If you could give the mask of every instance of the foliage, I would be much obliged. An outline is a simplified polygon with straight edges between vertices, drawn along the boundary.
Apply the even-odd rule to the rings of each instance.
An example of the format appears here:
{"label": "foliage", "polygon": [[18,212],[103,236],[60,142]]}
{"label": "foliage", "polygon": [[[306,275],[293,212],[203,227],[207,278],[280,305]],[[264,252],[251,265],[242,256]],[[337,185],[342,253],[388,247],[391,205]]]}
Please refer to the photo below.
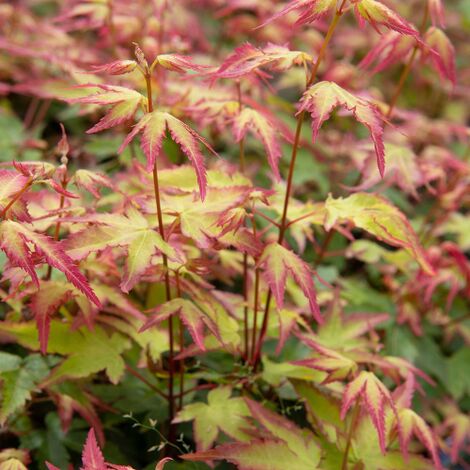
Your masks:
{"label": "foliage", "polygon": [[249,470],[378,470],[461,469],[469,467],[470,408],[469,355],[470,330],[469,189],[470,176],[468,40],[470,13],[466,2],[371,0],[102,0],[26,1],[0,5],[0,274],[0,470],[79,468],[86,470],[239,468]]}

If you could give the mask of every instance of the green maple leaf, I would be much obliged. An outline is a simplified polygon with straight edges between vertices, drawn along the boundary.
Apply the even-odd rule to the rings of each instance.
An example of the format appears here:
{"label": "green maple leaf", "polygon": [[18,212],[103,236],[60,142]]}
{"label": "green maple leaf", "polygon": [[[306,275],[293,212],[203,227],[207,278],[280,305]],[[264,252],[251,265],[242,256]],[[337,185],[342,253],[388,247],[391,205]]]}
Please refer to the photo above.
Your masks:
{"label": "green maple leaf", "polygon": [[[92,332],[85,328],[71,331],[69,325],[56,321],[51,321],[50,337],[47,349],[48,353],[59,354],[67,357],[52,373],[47,380],[48,384],[67,378],[83,378],[104,370],[112,383],[117,383],[124,372],[125,364],[121,356],[122,352],[129,347],[129,342],[122,335],[115,333],[110,336],[100,327],[96,325]],[[15,339],[20,345],[33,350],[39,350],[40,346],[37,337],[36,328],[34,322],[13,323],[5,323],[0,326],[0,331]]]}
{"label": "green maple leaf", "polygon": [[201,461],[216,460],[227,460],[237,465],[240,469],[261,470],[283,470],[289,468],[300,470],[312,470],[317,469],[321,458],[321,451],[315,440],[313,433],[306,429],[299,428],[291,421],[265,408],[253,400],[245,399],[247,405],[253,418],[264,428],[263,439],[252,439],[248,442],[241,442],[225,444],[212,449],[182,456],[185,460]]}
{"label": "green maple leaf", "polygon": [[18,356],[6,353],[0,353],[0,380],[2,384],[0,388],[1,395],[0,422],[3,425],[9,416],[23,406],[27,400],[31,398],[31,394],[35,389],[38,383],[46,377],[50,370],[48,365],[46,359],[36,354],[30,355],[23,360]]}
{"label": "green maple leaf", "polygon": [[208,403],[195,403],[185,406],[177,415],[174,421],[176,423],[194,420],[194,433],[198,450],[207,450],[212,446],[220,431],[235,439],[243,442],[247,442],[251,439],[248,432],[251,428],[245,418],[250,416],[250,412],[245,402],[242,398],[230,398],[231,392],[231,387],[220,387],[209,392],[208,397]]}

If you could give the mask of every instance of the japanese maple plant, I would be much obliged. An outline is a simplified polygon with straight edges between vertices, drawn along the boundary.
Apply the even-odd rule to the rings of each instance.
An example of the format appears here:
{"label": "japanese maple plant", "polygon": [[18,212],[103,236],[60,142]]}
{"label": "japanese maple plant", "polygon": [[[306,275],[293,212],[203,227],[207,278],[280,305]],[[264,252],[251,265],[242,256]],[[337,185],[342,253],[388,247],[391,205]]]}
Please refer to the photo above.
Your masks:
{"label": "japanese maple plant", "polygon": [[85,470],[148,468],[237,468],[249,470],[376,470],[468,468],[470,328],[469,206],[470,159],[468,127],[469,65],[456,51],[465,50],[470,18],[465,2],[449,2],[448,12],[440,0],[291,0],[135,0],[29,0],[0,5],[0,92],[1,96],[0,237],[2,260],[0,323],[0,469],[71,468],[76,465]]}

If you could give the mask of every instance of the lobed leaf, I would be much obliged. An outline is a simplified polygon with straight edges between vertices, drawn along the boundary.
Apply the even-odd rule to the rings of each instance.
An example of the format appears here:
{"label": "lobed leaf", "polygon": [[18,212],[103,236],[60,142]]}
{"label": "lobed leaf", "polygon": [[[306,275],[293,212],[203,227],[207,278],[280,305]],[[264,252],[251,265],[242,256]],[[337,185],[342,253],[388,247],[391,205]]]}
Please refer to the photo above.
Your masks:
{"label": "lobed leaf", "polygon": [[341,419],[345,418],[347,412],[354,402],[362,398],[365,404],[366,409],[378,433],[380,447],[384,455],[386,451],[385,438],[385,410],[384,412],[385,401],[393,406],[392,399],[388,390],[372,372],[362,371],[354,380],[347,385],[344,392],[341,413]]}
{"label": "lobed leaf", "polygon": [[280,146],[276,136],[276,131],[272,122],[265,116],[258,111],[246,107],[233,118],[233,128],[236,141],[240,142],[250,130],[261,139],[266,149],[268,157],[268,161],[276,180],[280,181],[279,164],[279,160],[282,154]]}
{"label": "lobed leaf", "polygon": [[37,233],[16,222],[7,220],[0,223],[0,234],[1,246],[8,256],[29,274],[39,288],[39,282],[34,269],[34,264],[31,253],[26,243],[34,245],[37,253],[45,258],[48,264],[64,273],[66,277],[71,283],[91,300],[96,306],[100,307],[101,305],[98,298],[90,287],[87,280],[63,249],[61,245],[48,236]]}
{"label": "lobed leaf", "polygon": [[455,52],[455,48],[445,33],[440,29],[436,27],[430,27],[424,36],[424,42],[432,49],[429,53],[431,60],[438,72],[441,78],[449,80],[454,87],[456,84],[456,75]]}
{"label": "lobed leaf", "polygon": [[90,192],[94,197],[98,199],[100,198],[99,187],[107,187],[112,189],[113,185],[110,179],[106,176],[100,173],[82,169],[77,170],[72,178],[72,182],[79,188],[83,188]]}
{"label": "lobed leaf", "polygon": [[132,118],[140,105],[145,102],[145,97],[137,91],[128,88],[117,86],[98,84],[80,85],[81,88],[92,88],[94,92],[97,89],[102,91],[85,96],[67,100],[72,103],[92,104],[103,105],[112,105],[112,107],[104,117],[95,125],[86,132],[89,133],[96,133],[116,126]]}
{"label": "lobed leaf", "polygon": [[[2,383],[1,392],[2,397],[0,409],[0,424],[3,426],[8,418],[25,404],[31,397],[32,392],[36,390],[38,384],[49,374],[49,367],[45,359],[37,354],[32,354],[22,360],[20,359],[14,364],[10,362],[10,367],[0,369],[0,378]],[[0,356],[2,363],[7,358]]]}
{"label": "lobed leaf", "polygon": [[416,38],[419,34],[417,30],[410,24],[402,18],[394,11],[382,3],[375,0],[354,0],[354,6],[356,15],[361,26],[364,22],[368,22],[378,31],[377,25],[382,25],[389,29],[396,31],[401,34],[415,36]]}
{"label": "lobed leaf", "polygon": [[161,66],[169,70],[174,71],[181,73],[184,73],[189,70],[197,71],[201,71],[208,67],[200,65],[194,63],[191,57],[179,54],[159,54],[155,60],[155,63],[157,63]]}
{"label": "lobed leaf", "polygon": [[106,73],[112,75],[120,75],[129,73],[135,70],[137,63],[133,60],[118,60],[106,64],[94,66],[92,68],[93,73]]}
{"label": "lobed leaf", "polygon": [[284,441],[288,448],[296,457],[297,465],[310,465],[310,468],[316,468],[320,462],[321,456],[321,452],[320,448],[313,439],[313,434],[308,433],[298,427],[292,422],[276,413],[270,411],[251,399],[245,399],[250,411],[252,417],[265,428],[276,439]]}
{"label": "lobed leaf", "polygon": [[5,207],[9,201],[7,200],[9,199],[24,188],[28,184],[30,180],[27,176],[12,170],[6,170],[0,169],[0,208]]}
{"label": "lobed leaf", "polygon": [[160,153],[163,140],[167,128],[170,133],[173,140],[180,145],[183,152],[188,157],[194,168],[197,176],[201,198],[203,201],[205,197],[207,182],[203,156],[200,151],[198,143],[201,143],[209,149],[212,153],[217,154],[203,138],[183,122],[166,112],[154,111],[155,112],[145,114],[141,120],[136,124],[124,141],[119,150],[120,153],[132,140],[137,134],[142,133],[141,142],[142,149],[147,158],[147,171],[153,171],[157,158]]}
{"label": "lobed leaf", "polygon": [[280,440],[267,440],[257,439],[247,443],[225,444],[208,451],[200,451],[196,453],[183,455],[183,460],[198,461],[226,460],[238,466],[239,470],[285,470],[288,468],[294,468],[297,470],[313,470],[318,467],[312,467],[311,463],[301,461],[289,448],[286,443]]}
{"label": "lobed leaf", "polygon": [[254,72],[261,73],[261,67],[267,67],[279,71],[283,71],[288,69],[295,65],[305,65],[313,60],[311,56],[304,52],[300,51],[291,51],[286,47],[270,43],[262,49],[254,46],[249,43],[246,43],[241,46],[237,47],[232,54],[228,56],[222,64],[212,75],[215,78],[222,78],[231,79],[244,77]]}
{"label": "lobed leaf", "polygon": [[409,36],[404,36],[394,31],[392,31],[381,37],[376,45],[372,48],[369,51],[359,64],[360,68],[369,68],[374,62],[375,64],[370,72],[374,74],[381,72],[390,66],[403,60],[411,53],[416,44],[415,40]]}
{"label": "lobed leaf", "polygon": [[108,470],[102,453],[97,443],[95,434],[93,428],[91,428],[88,434],[82,453],[82,460],[83,470]]}
{"label": "lobed leaf", "polygon": [[305,111],[311,114],[312,120],[313,142],[317,139],[319,129],[326,120],[328,120],[332,112],[337,106],[341,106],[352,112],[354,116],[357,120],[368,128],[374,145],[377,159],[377,163],[381,176],[383,177],[385,169],[384,149],[383,138],[383,122],[378,108],[369,102],[361,98],[357,97],[345,90],[334,82],[324,81],[312,86],[304,93],[300,103],[299,114]]}
{"label": "lobed leaf", "polygon": [[305,262],[293,252],[276,243],[270,243],[265,248],[258,262],[259,266],[264,267],[264,272],[268,283],[276,300],[278,307],[282,309],[287,277],[288,273],[293,277],[309,301],[310,309],[312,315],[318,323],[324,323],[316,300],[316,293],[311,270]]}
{"label": "lobed leaf", "polygon": [[349,375],[357,370],[357,365],[355,361],[346,356],[312,341],[307,339],[305,342],[312,347],[320,355],[317,357],[307,358],[305,359],[293,361],[293,364],[310,367],[328,374],[322,383],[326,384],[332,382],[346,379]]}
{"label": "lobed leaf", "polygon": [[273,21],[285,16],[292,11],[296,10],[300,10],[300,15],[295,24],[300,25],[312,22],[320,18],[335,8],[337,3],[337,0],[292,0],[280,11],[272,16],[257,28],[260,28],[268,24]]}
{"label": "lobed leaf", "polygon": [[406,456],[408,452],[408,445],[414,433],[428,450],[430,453],[434,462],[435,466],[438,470],[442,469],[435,437],[423,418],[410,409],[402,409],[398,411],[397,424],[399,427],[401,449]]}
{"label": "lobed leaf", "polygon": [[140,331],[144,331],[155,325],[157,325],[166,320],[172,315],[178,315],[188,330],[195,343],[203,351],[207,350],[204,344],[204,336],[203,334],[204,326],[206,326],[218,337],[217,328],[210,318],[193,303],[186,299],[179,298],[168,301],[151,311],[156,314],[148,319]]}
{"label": "lobed leaf", "polygon": [[[51,332],[48,343],[48,353],[66,356],[63,362],[53,370],[47,381],[43,382],[44,386],[71,378],[83,378],[104,370],[112,383],[117,383],[125,371],[125,364],[121,355],[129,346],[129,342],[121,334],[113,333],[110,337],[101,326],[95,326],[93,332],[83,327],[76,330],[71,330],[69,325],[52,319],[50,326]],[[10,341],[14,340],[26,348],[36,351],[41,350],[34,322],[12,323],[3,321],[0,325],[0,332],[6,340]]]}
{"label": "lobed leaf", "polygon": [[433,26],[444,28],[445,27],[445,23],[444,8],[441,0],[428,0],[428,6]]}
{"label": "lobed leaf", "polygon": [[121,289],[125,292],[129,292],[152,264],[152,260],[157,251],[165,254],[172,260],[181,260],[180,254],[168,243],[163,240],[161,236],[154,228],[150,227],[148,222],[140,213],[133,209],[129,209],[125,215],[116,214],[104,215],[97,214],[86,219],[77,219],[80,220],[94,222],[96,224],[72,235],[65,241],[64,246],[70,256],[74,259],[79,260],[84,258],[92,252],[100,252],[111,247],[122,247],[127,249],[127,256],[124,268],[124,273],[121,283]]}
{"label": "lobed leaf", "polygon": [[420,264],[423,270],[431,275],[434,271],[430,264],[423,249],[420,245],[417,237],[405,215],[384,198],[380,196],[368,193],[357,193],[346,198],[333,199],[330,195],[325,204],[326,211],[325,228],[329,231],[335,224],[347,221],[351,222],[356,226],[374,235],[381,240],[394,246],[402,247],[412,255]]}
{"label": "lobed leaf", "polygon": [[248,433],[252,428],[245,418],[251,414],[245,402],[242,398],[231,398],[231,387],[223,386],[210,391],[208,395],[208,403],[206,404],[201,402],[188,404],[177,414],[173,422],[177,423],[194,420],[194,434],[197,445],[198,451],[205,451],[211,447],[216,439],[220,431],[235,439],[243,442],[247,442],[251,439]]}
{"label": "lobed leaf", "polygon": [[72,294],[72,290],[70,286],[65,283],[61,283],[56,281],[41,281],[39,290],[31,296],[30,306],[35,318],[39,335],[40,349],[42,354],[46,354],[50,327],[51,317],[61,305],[65,303]]}

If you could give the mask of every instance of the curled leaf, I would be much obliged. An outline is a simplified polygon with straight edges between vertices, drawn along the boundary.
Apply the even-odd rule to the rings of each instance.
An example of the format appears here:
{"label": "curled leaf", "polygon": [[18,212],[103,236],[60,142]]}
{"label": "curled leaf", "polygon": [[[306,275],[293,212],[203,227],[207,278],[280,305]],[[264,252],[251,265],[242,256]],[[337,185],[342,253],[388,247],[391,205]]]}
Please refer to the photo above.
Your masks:
{"label": "curled leaf", "polygon": [[159,54],[155,60],[155,63],[157,63],[161,66],[169,70],[174,71],[181,73],[184,73],[189,70],[198,71],[204,70],[207,66],[198,65],[193,62],[191,57],[178,54]]}
{"label": "curled leaf", "polygon": [[336,7],[337,1],[335,0],[292,0],[280,11],[272,16],[257,28],[260,28],[280,18],[285,16],[292,11],[299,9],[300,15],[296,22],[297,25],[300,25],[312,22],[320,18]]}
{"label": "curled leaf", "polygon": [[119,75],[126,74],[132,72],[136,68],[137,64],[134,60],[118,60],[110,63],[105,64],[97,66],[93,66],[92,69],[93,73],[106,73],[110,75]]}
{"label": "curled leaf", "polygon": [[83,97],[69,99],[69,102],[74,103],[106,105],[113,105],[108,112],[100,121],[87,131],[87,133],[96,133],[116,126],[132,118],[140,105],[145,101],[145,97],[137,91],[125,87],[99,84],[95,85],[92,84],[88,85],[81,85],[80,88],[92,88],[94,92],[97,88],[99,91]]}
{"label": "curled leaf", "polygon": [[436,27],[429,28],[424,37],[424,41],[432,50],[426,54],[429,55],[434,66],[437,70],[442,79],[448,79],[455,87],[456,81],[455,50],[454,47],[445,33],[440,29]]}
{"label": "curled leaf", "polygon": [[345,198],[333,199],[330,195],[325,204],[326,212],[325,227],[328,231],[335,223],[349,221],[358,227],[371,233],[381,240],[392,245],[404,248],[418,261],[424,271],[429,274],[433,274],[434,270],[430,264],[424,251],[413,229],[404,214],[384,198],[375,194],[365,193],[357,193]]}
{"label": "curled leaf", "polygon": [[61,245],[48,236],[31,231],[23,225],[13,221],[8,220],[2,222],[0,226],[0,237],[1,247],[12,260],[29,273],[35,283],[39,286],[38,278],[35,272],[33,259],[29,244],[34,246],[37,253],[45,258],[48,264],[64,273],[68,280],[94,303],[99,307],[101,307],[100,301],[90,287],[86,278],[78,269],[71,258],[66,254]]}
{"label": "curled leaf", "polygon": [[378,108],[369,102],[350,93],[333,82],[324,81],[311,86],[304,94],[302,98],[299,113],[306,111],[311,114],[312,120],[313,141],[316,140],[319,130],[323,123],[328,120],[334,108],[341,106],[352,112],[355,118],[369,129],[375,148],[379,172],[383,177],[385,166],[383,136],[383,122]]}
{"label": "curled leaf", "polygon": [[280,146],[276,136],[276,131],[272,122],[260,112],[250,108],[246,107],[233,118],[233,126],[235,138],[238,142],[244,138],[249,129],[260,138],[266,148],[269,164],[275,176],[276,180],[280,181],[279,166],[279,160],[282,154]]}
{"label": "curled leaf", "polygon": [[274,70],[281,71],[286,70],[295,65],[305,65],[313,60],[311,56],[304,52],[300,51],[291,51],[286,47],[270,43],[262,49],[254,46],[249,43],[246,43],[241,46],[237,47],[233,53],[227,57],[220,67],[216,71],[211,74],[214,78],[240,78],[254,72],[259,71],[263,67],[268,67]]}
{"label": "curled leaf", "polygon": [[401,34],[415,36],[419,35],[418,31],[410,24],[391,9],[382,3],[375,0],[354,0],[356,16],[361,26],[366,22],[370,23],[378,32],[377,25],[382,25],[389,29],[396,31]]}
{"label": "curled leaf", "polygon": [[293,252],[276,243],[270,243],[265,248],[259,260],[259,265],[265,268],[264,272],[269,286],[272,291],[279,309],[283,307],[284,295],[288,273],[293,277],[307,298],[309,302],[311,313],[318,323],[322,323],[323,321],[316,299],[316,293],[311,270],[305,262]]}
{"label": "curled leaf", "polygon": [[445,23],[444,8],[441,0],[428,0],[428,5],[431,18],[433,26],[437,26],[443,28],[445,27]]}

